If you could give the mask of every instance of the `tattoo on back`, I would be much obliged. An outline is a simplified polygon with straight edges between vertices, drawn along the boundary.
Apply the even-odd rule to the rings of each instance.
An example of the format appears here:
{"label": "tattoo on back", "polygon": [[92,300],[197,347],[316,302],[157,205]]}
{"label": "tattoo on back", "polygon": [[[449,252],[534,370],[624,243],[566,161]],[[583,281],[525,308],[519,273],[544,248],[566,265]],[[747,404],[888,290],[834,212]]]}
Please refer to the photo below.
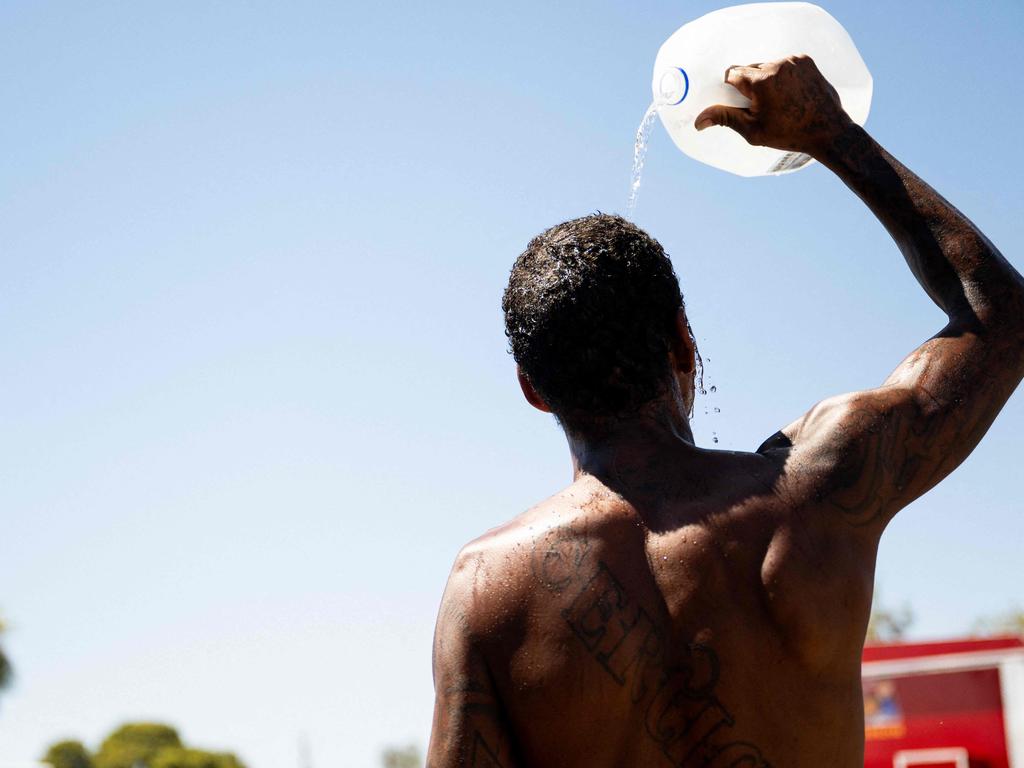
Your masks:
{"label": "tattoo on back", "polygon": [[682,768],[772,768],[756,745],[732,738],[736,720],[715,692],[720,675],[720,660],[711,647],[694,642],[668,659],[669,635],[667,623],[649,614],[630,594],[605,562],[588,556],[590,550],[585,531],[563,529],[536,543],[533,555],[533,575],[549,590],[563,599],[562,618],[590,655],[615,684],[628,690],[633,704],[643,712],[644,730],[670,764]]}

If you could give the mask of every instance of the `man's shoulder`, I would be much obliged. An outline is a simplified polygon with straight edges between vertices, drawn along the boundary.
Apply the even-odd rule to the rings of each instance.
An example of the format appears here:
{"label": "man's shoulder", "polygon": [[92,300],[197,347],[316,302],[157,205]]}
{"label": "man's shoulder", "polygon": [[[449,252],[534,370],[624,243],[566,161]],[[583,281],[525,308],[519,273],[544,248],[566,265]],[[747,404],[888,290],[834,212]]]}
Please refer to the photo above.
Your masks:
{"label": "man's shoulder", "polygon": [[549,575],[554,557],[581,558],[584,552],[591,554],[615,537],[606,530],[612,526],[636,529],[635,523],[624,520],[623,515],[608,511],[608,505],[598,504],[590,493],[574,484],[465,544],[456,555],[446,592],[445,600],[458,602],[476,617],[478,625],[492,627],[522,615],[537,596],[537,589]]}
{"label": "man's shoulder", "polygon": [[527,580],[530,544],[529,527],[525,522],[532,510],[528,511],[486,532],[463,545],[455,557],[441,603],[435,635],[435,643],[452,645],[457,636],[459,643],[483,652],[498,637],[521,620],[529,587]]}
{"label": "man's shoulder", "polygon": [[507,562],[509,556],[518,552],[531,541],[536,531],[547,526],[563,506],[560,493],[545,500],[504,522],[490,529],[463,545],[457,554],[455,564],[457,568],[473,564],[477,566],[491,565],[493,561]]}
{"label": "man's shoulder", "polygon": [[451,577],[461,582],[500,582],[506,591],[528,575],[528,565],[538,544],[556,530],[572,529],[580,524],[581,511],[569,491],[561,491],[466,543],[457,553]]}

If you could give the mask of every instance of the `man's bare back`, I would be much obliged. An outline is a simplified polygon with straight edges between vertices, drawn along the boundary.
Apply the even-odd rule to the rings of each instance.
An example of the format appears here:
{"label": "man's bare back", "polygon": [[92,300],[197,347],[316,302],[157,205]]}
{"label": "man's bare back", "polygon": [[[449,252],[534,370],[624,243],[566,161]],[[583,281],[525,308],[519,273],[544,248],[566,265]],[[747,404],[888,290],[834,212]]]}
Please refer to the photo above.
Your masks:
{"label": "man's bare back", "polygon": [[[726,77],[754,102],[750,110],[716,107],[697,118],[736,129],[753,142],[810,153],[842,177],[889,228],[923,287],[950,318],[946,328],[907,358],[880,388],[826,400],[750,454],[707,450],[694,446],[686,417],[692,404],[693,348],[682,309],[668,355],[674,378],[663,399],[637,415],[609,421],[589,437],[567,424],[576,477],[567,489],[464,548],[456,561],[439,614],[435,640],[435,720],[428,761],[431,766],[676,766],[710,768],[852,768],[863,765],[863,716],[859,656],[869,613],[878,540],[891,515],[936,484],[969,454],[1024,374],[1024,291],[1020,277],[972,224],[847,120],[812,61],[802,58],[732,70]],[[566,415],[521,371],[524,394],[538,408]]]}

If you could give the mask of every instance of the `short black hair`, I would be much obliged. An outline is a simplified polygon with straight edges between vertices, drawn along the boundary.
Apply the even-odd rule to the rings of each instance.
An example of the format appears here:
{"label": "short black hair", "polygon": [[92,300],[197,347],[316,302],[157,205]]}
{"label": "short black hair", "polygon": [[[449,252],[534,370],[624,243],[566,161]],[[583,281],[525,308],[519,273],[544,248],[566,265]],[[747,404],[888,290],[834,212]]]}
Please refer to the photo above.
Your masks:
{"label": "short black hair", "polygon": [[684,305],[678,279],[661,245],[637,226],[619,216],[597,213],[554,226],[533,239],[514,263],[502,303],[510,351],[525,376],[566,428],[582,434],[592,425],[632,414],[667,390],[671,374],[669,360],[678,310]]}

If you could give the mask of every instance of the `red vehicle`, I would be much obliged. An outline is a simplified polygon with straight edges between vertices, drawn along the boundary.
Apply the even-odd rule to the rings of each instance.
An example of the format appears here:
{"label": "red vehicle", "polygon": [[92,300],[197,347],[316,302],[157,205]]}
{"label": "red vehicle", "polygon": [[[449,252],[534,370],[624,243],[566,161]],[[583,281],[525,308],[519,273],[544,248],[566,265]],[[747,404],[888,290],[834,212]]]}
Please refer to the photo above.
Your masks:
{"label": "red vehicle", "polygon": [[1014,636],[939,642],[865,646],[862,664],[866,735],[865,768],[1024,768],[1024,640]]}

